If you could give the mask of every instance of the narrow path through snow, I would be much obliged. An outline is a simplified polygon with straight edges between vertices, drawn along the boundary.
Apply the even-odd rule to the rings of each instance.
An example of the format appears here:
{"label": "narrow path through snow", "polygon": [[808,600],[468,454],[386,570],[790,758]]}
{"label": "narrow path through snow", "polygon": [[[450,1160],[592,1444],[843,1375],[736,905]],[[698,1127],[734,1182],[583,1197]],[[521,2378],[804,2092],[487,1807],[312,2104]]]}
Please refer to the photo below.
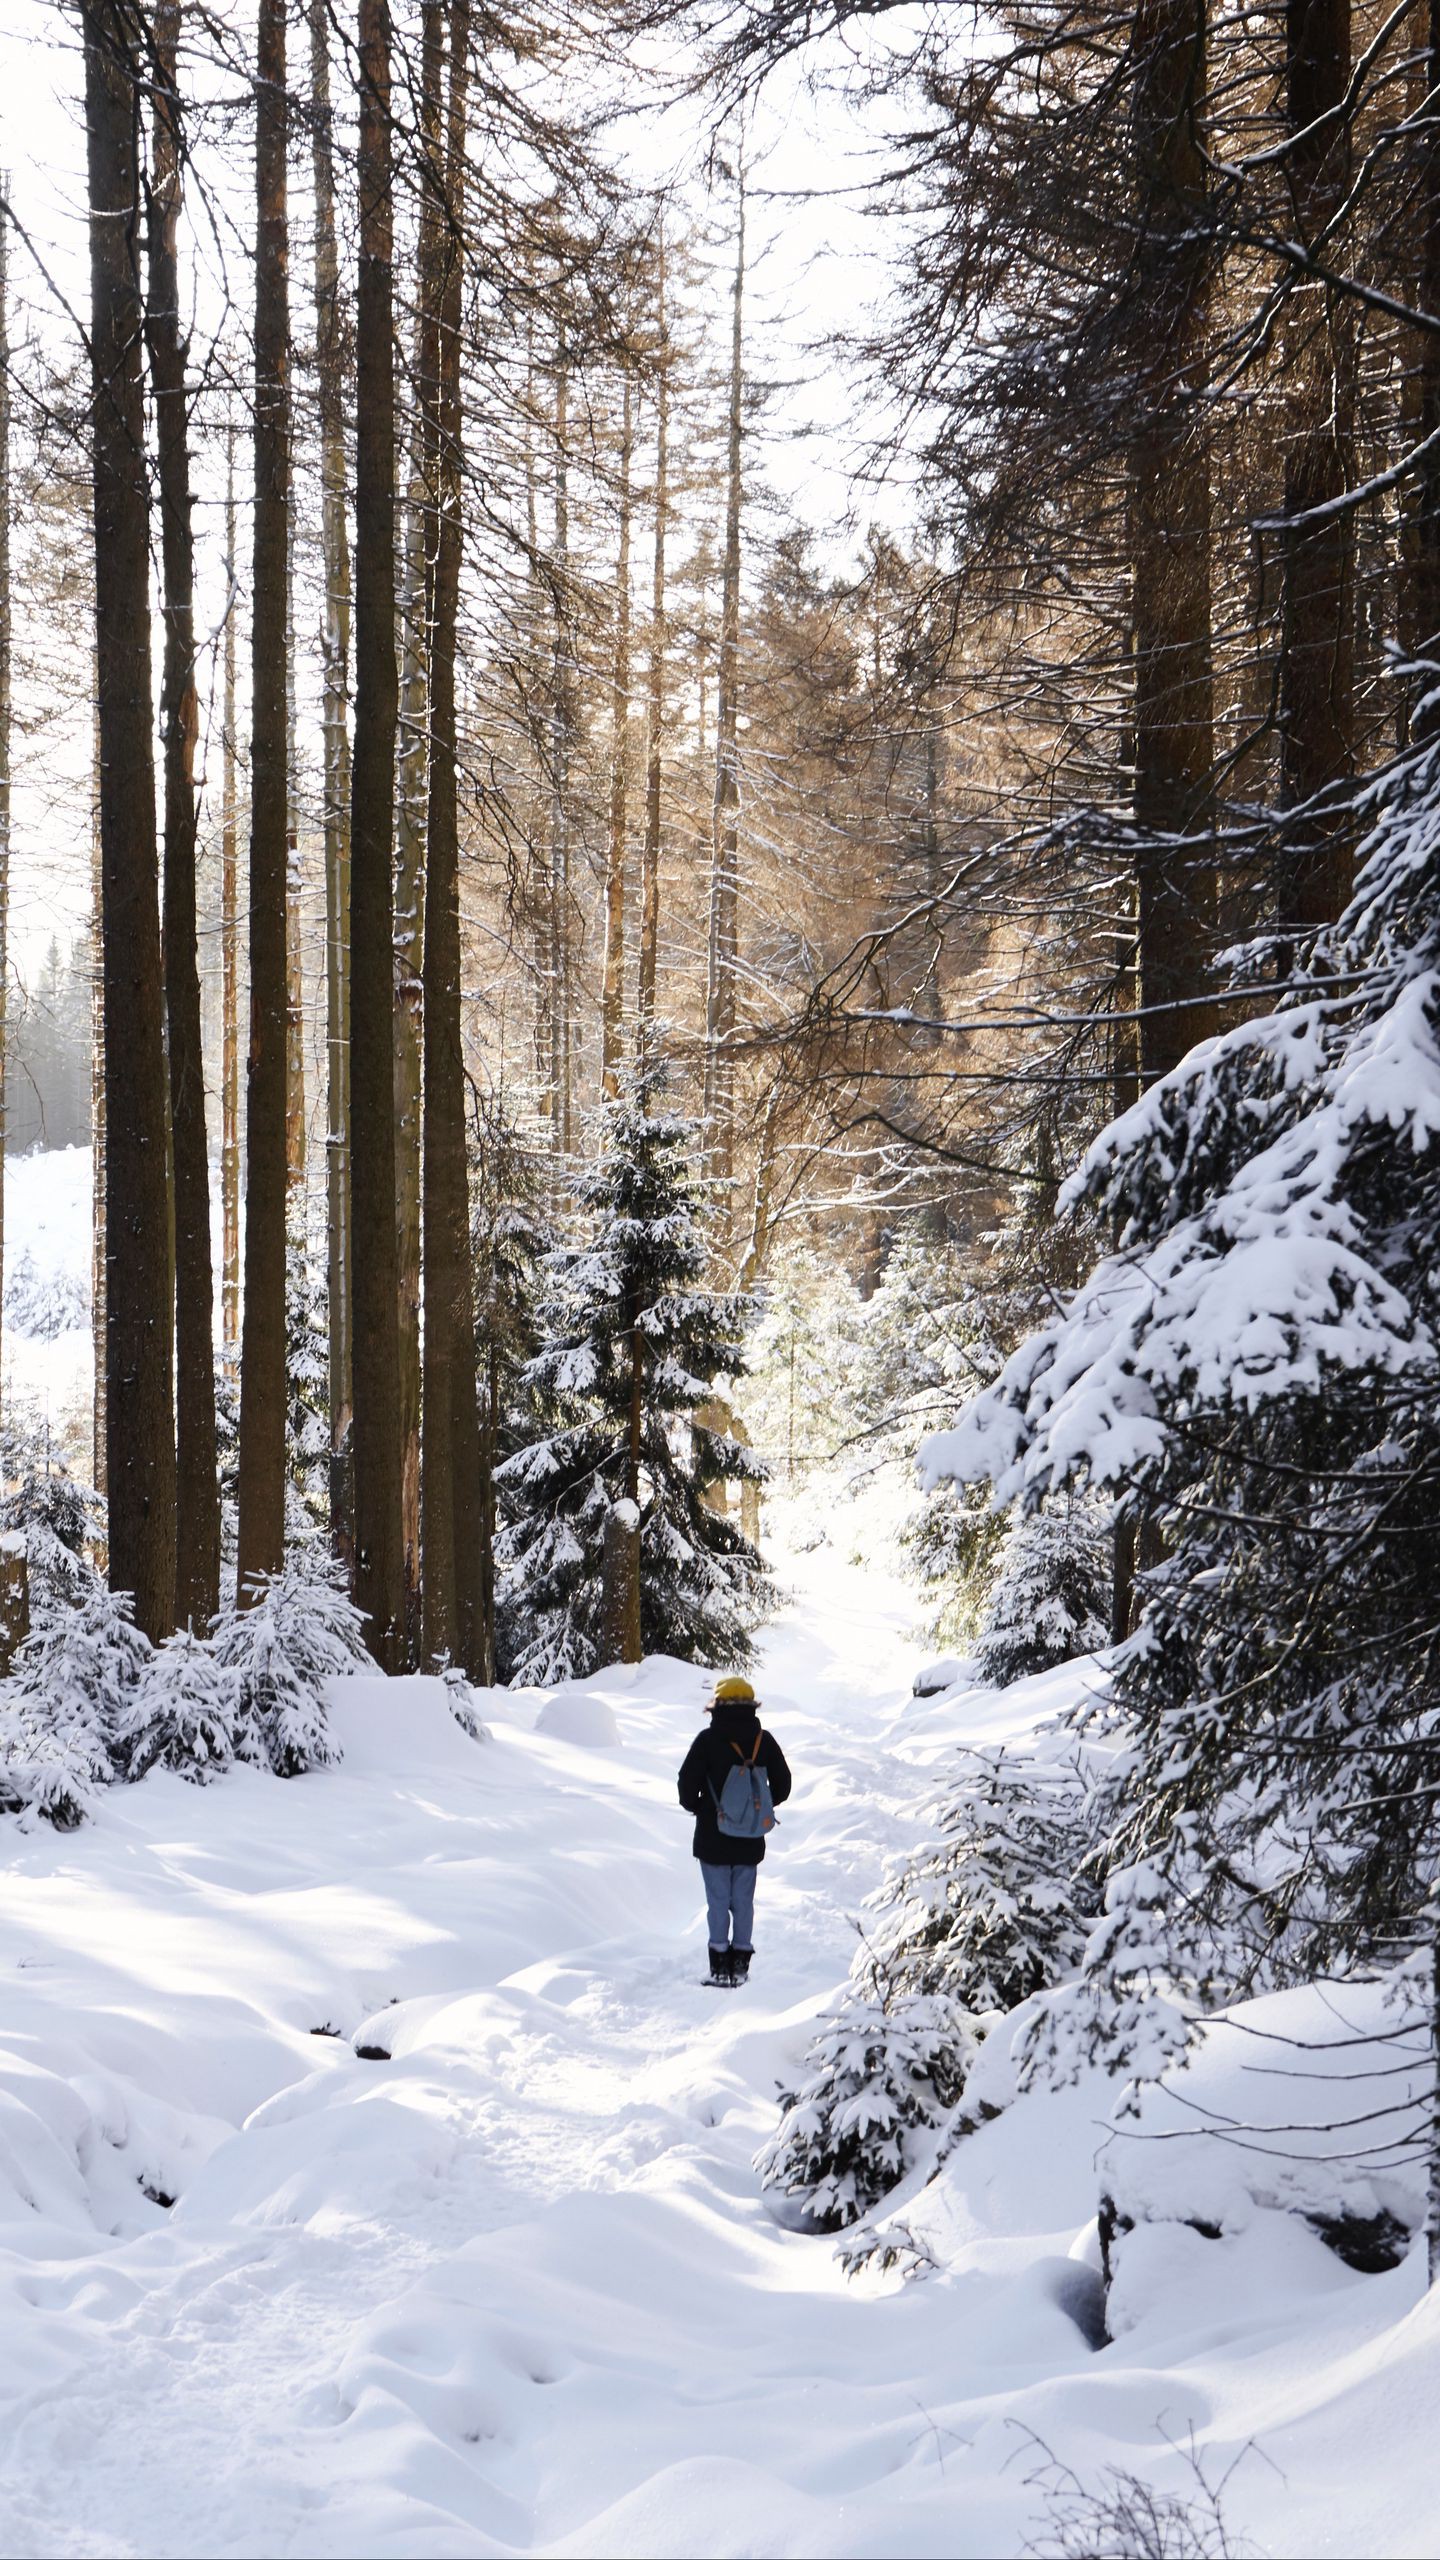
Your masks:
{"label": "narrow path through snow", "polygon": [[[852,2310],[828,2249],[775,2227],[747,2166],[819,1999],[844,1975],[852,1913],[904,1836],[903,1813],[939,1743],[904,1730],[913,1641],[903,1597],[824,1547],[786,1568],[797,1593],[766,1634],[760,1687],[799,1773],[797,1798],[763,1876],[755,1983],[732,2001],[702,1989],[704,1928],[673,1777],[708,1683],[673,1663],[612,1674],[568,1694],[567,1731],[615,1714],[619,1749],[534,1732],[536,1699],[497,1700],[494,1740],[476,1748],[405,1693],[385,1715],[357,1710],[343,1770],[282,1789],[244,1772],[208,1793],[162,1780],[108,1801],[100,1823],[65,1844],[34,1834],[0,1882],[0,1911],[12,1942],[0,2150],[20,2207],[5,2229],[9,2333],[31,2342],[0,2383],[5,2450],[4,2551],[136,2552],[523,2548],[589,2529],[682,2457],[746,2464],[747,2423],[728,2456],[707,2412],[754,2395],[769,2339]],[[585,2359],[600,2455],[564,2386]],[[733,2525],[696,2511],[697,2548],[738,2548]],[[678,2522],[667,2492],[645,2530],[667,2547]],[[357,2060],[365,2041],[388,2046],[390,2062]],[[615,2549],[643,2545],[617,2518]],[[647,2412],[626,2407],[629,2367]]]}
{"label": "narrow path through snow", "polygon": [[1407,2449],[1428,2444],[1440,2321],[1407,2275],[1352,2277],[1310,2239],[1279,2282],[1266,2259],[1181,2258],[1172,2318],[1160,2260],[1152,2325],[1096,2355],[1073,2314],[1108,2092],[1095,2082],[1026,2099],[968,2138],[920,2205],[943,2262],[921,2285],[842,2276],[830,2243],[785,2228],[757,2190],[751,2159],[853,1952],[853,1918],[956,1742],[1022,1732],[1059,1699],[1041,1684],[912,1700],[916,1645],[907,1596],[827,1544],[783,1562],[793,1596],[766,1634],[760,1686],[798,1778],[761,1885],[753,1982],[732,1998],[701,1987],[705,1928],[674,1777],[709,1680],[660,1662],[551,1695],[494,1698],[492,1740],[470,1744],[427,1690],[366,1683],[343,1704],[344,1767],[285,1787],[244,1769],[208,1791],[163,1778],[108,1796],[95,1823],[69,1839],[7,1825],[0,1908],[0,2560],[45,2555],[434,2555],[989,2555],[1019,2552],[1036,2526],[1035,2438],[1093,2477],[1114,2459],[1182,2481],[1186,2429],[1226,2458],[1258,2428],[1281,2465],[1245,2472],[1263,2549],[1353,2552],[1357,2447],[1370,2551],[1430,2551],[1432,2501]]}

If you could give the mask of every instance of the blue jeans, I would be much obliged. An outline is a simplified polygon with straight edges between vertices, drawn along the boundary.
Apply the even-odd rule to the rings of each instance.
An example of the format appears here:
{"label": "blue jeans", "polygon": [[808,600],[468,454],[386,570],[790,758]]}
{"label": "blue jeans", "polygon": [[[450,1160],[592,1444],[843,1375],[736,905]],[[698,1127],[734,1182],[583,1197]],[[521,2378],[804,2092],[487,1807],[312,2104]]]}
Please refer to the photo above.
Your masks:
{"label": "blue jeans", "polygon": [[707,1904],[709,1944],[722,1950],[732,1943],[737,1950],[748,1951],[752,1948],[754,1901],[758,1868],[756,1864],[720,1865],[700,1862]]}

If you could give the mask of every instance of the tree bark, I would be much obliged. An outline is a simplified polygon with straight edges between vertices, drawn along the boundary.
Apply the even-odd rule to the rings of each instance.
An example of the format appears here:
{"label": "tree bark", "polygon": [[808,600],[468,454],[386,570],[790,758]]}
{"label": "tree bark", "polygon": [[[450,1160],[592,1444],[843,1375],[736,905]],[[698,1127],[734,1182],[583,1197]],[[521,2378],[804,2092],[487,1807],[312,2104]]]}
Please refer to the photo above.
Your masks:
{"label": "tree bark", "polygon": [[181,329],[178,236],[181,190],[181,144],[178,63],[181,0],[159,0],[154,19],[154,89],[152,167],[148,212],[149,296],[147,327],[158,448],[164,636],[161,712],[164,752],[163,946],[174,1216],[177,1483],[175,1611],[178,1623],[205,1630],[219,1605],[220,1519],[214,1378],[213,1285],[208,1148],[197,931],[195,754],[199,723],[195,672],[194,567],[185,340]]}
{"label": "tree bark", "polygon": [[346,337],[337,252],[328,39],[330,0],[309,0],[312,98],[312,162],[315,217],[315,285],[323,563],[326,599],[322,626],[327,1079],[326,1194],[331,1459],[330,1500],[332,1542],[349,1558],[352,1544],[350,1449],[352,1410],[350,1109],[350,756],[347,715],[351,606],[349,539],[346,520]]}
{"label": "tree bark", "polygon": [[138,140],[143,29],[126,0],[83,0],[91,282],[95,556],[106,1101],[106,1412],[110,1586],[133,1594],[136,1622],[155,1641],[173,1629],[175,1593],[175,1466],[172,1311],[168,1291],[156,1283],[169,1266],[165,1072],[151,676],[148,487],[144,441]]}
{"label": "tree bark", "polygon": [[475,1679],[494,1678],[493,1602],[484,1565],[487,1531],[477,1390],[464,1075],[457,785],[456,644],[462,547],[463,414],[461,380],[464,191],[469,29],[468,0],[450,0],[450,69],[434,435],[436,534],[430,661],[430,749],[424,971],[424,1469],[423,1473],[424,1647],[427,1662],[448,1653]]}
{"label": "tree bark", "polygon": [[442,259],[444,0],[423,0],[419,176],[423,191],[419,219],[410,452],[400,604],[401,658],[395,892],[395,1054],[402,1531],[407,1655],[431,1658],[422,1620],[421,1511],[422,1086],[429,740],[427,734],[428,654],[433,575],[438,338]]}
{"label": "tree bark", "polygon": [[738,756],[738,682],[741,543],[743,393],[743,297],[745,262],[745,187],[740,172],[727,439],[726,515],[716,713],[716,757],[712,828],[704,1115],[711,1176],[717,1187],[722,1218],[729,1224],[729,1187],[733,1177],[734,1063],[731,1047],[736,1023],[736,963],[738,955],[738,866],[740,787]]}
{"label": "tree bark", "polygon": [[1145,335],[1135,432],[1128,462],[1134,670],[1134,813],[1139,842],[1136,884],[1140,1074],[1146,1082],[1165,1072],[1211,1026],[1208,975],[1214,908],[1210,487],[1203,406],[1207,361],[1206,171],[1203,132],[1206,78],[1205,0],[1144,0],[1135,23],[1139,70],[1133,111],[1141,259],[1152,271],[1139,299],[1139,325]]}
{"label": "tree bark", "polygon": [[101,818],[103,760],[100,739],[98,661],[97,647],[92,732],[91,923],[92,973],[91,1034],[92,1240],[92,1480],[97,1491],[105,1496],[108,1482],[106,1391],[108,1348],[106,1257],[106,1106],[104,1017],[105,995]]}
{"label": "tree bark", "polygon": [[236,630],[238,611],[235,486],[235,430],[228,433],[225,528],[226,614],[223,648],[221,903],[222,1007],[222,1327],[227,1359],[238,1358],[240,1323],[240,1195],[241,1173],[240,1120],[238,870],[236,683]]}
{"label": "tree bark", "polygon": [[402,1525],[393,994],[393,837],[398,694],[395,636],[395,395],[393,348],[393,179],[390,130],[390,17],[386,0],[359,0],[359,261],[356,309],[357,409],[355,596],[356,694],[351,811],[352,1219],[358,1250],[352,1269],[354,1433],[354,1591],[368,1618],[367,1641],[381,1668],[394,1671],[402,1666],[405,1635]]}
{"label": "tree bark", "polygon": [[658,975],[663,742],[666,700],[666,547],[668,496],[669,352],[666,334],[666,274],[663,226],[657,243],[657,407],[651,621],[646,732],[646,788],[642,867],[640,931],[637,977],[638,1045],[642,1059],[649,1045],[655,1012]]}
{"label": "tree bark", "polygon": [[[1355,771],[1354,654],[1354,516],[1343,510],[1317,524],[1293,525],[1282,538],[1283,582],[1280,727],[1282,805],[1292,809],[1343,788]],[[1345,301],[1319,282],[1293,286],[1283,335],[1287,401],[1284,506],[1287,519],[1324,506],[1351,485],[1354,467],[1355,353],[1353,318]],[[1287,162],[1296,234],[1309,243],[1330,223],[1350,182],[1349,123],[1342,109],[1351,74],[1350,0],[1287,0],[1287,114],[1292,140]],[[1302,933],[1334,920],[1348,897],[1353,871],[1353,842],[1347,809],[1323,807],[1292,822],[1280,887],[1280,923]]]}
{"label": "tree bark", "polygon": [[629,796],[631,471],[633,448],[633,378],[628,356],[625,364],[618,495],[619,505],[615,643],[612,685],[612,753],[606,881],[606,925],[602,998],[602,1091],[611,1100],[618,1094],[623,1038],[626,882],[626,846]]}
{"label": "tree bark", "polygon": [[552,651],[552,746],[549,902],[550,943],[549,954],[548,1064],[552,1143],[562,1161],[568,1160],[572,1145],[570,980],[571,976],[570,856],[570,756],[574,721],[572,600],[569,575],[568,352],[562,335],[556,358],[554,409],[555,474],[554,485],[554,621]]}
{"label": "tree bark", "polygon": [[[8,249],[9,215],[0,204],[0,1305],[3,1309],[4,1257],[4,1182],[6,1151],[5,1079],[8,996],[8,941],[12,793],[12,598],[10,542],[11,488],[11,419]],[[0,1323],[0,1368],[3,1372],[3,1327]]]}
{"label": "tree bark", "polygon": [[293,544],[287,566],[286,786],[287,798],[286,853],[286,1161],[289,1222],[298,1239],[303,1240],[306,1226],[305,1197],[307,1146],[305,1075],[304,975],[302,942],[303,876],[299,823],[300,790],[295,681],[294,563]]}
{"label": "tree bark", "polygon": [[286,41],[284,0],[259,0],[256,86],[256,241],[251,803],[249,886],[250,1018],[246,1110],[246,1188],[240,1426],[237,1595],[245,1606],[257,1579],[284,1565],[286,1372],[288,728],[288,577],[290,477]]}
{"label": "tree bark", "polygon": [[[1437,450],[1419,467],[1409,494],[1402,549],[1404,608],[1402,622],[1405,649],[1412,658],[1433,661],[1440,650],[1440,454]],[[1417,295],[1421,310],[1440,314],[1440,0],[1430,0],[1425,13],[1425,38],[1416,75],[1418,260]],[[1440,345],[1432,331],[1414,331],[1406,389],[1406,442],[1440,439]],[[1409,728],[1416,741],[1432,739],[1440,729],[1440,696],[1433,673],[1415,685]]]}

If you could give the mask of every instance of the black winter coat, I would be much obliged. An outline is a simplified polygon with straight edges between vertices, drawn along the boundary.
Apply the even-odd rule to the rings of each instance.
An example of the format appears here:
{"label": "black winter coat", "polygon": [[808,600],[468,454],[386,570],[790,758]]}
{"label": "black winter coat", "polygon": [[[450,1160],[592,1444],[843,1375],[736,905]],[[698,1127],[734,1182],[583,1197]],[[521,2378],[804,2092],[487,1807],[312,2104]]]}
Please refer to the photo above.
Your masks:
{"label": "black winter coat", "polygon": [[[730,1769],[737,1765],[734,1743],[748,1760],[761,1729],[754,1709],[741,1701],[718,1704],[690,1746],[677,1778],[680,1805],[696,1817],[692,1854],[704,1863],[719,1865],[759,1864],[765,1856],[765,1838],[736,1838],[722,1833],[717,1826],[715,1801]],[[781,1805],[791,1794],[793,1778],[774,1735],[763,1733],[757,1762],[768,1774],[774,1804]]]}

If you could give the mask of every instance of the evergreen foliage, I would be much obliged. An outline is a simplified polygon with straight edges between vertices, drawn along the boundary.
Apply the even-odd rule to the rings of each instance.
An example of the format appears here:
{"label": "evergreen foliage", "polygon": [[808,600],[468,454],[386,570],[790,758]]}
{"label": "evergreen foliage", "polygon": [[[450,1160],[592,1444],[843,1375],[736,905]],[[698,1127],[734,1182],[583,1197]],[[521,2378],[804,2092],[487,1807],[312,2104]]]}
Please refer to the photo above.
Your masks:
{"label": "evergreen foliage", "polygon": [[763,1464],[729,1435],[699,1421],[700,1409],[743,1370],[750,1300],[701,1288],[705,1257],[694,1172],[700,1152],[695,1122],[659,1108],[664,1071],[652,1068],[601,1113],[601,1149],[576,1186],[592,1230],[586,1240],[549,1256],[543,1315],[545,1343],[523,1372],[547,1419],[543,1434],[504,1463],[499,1479],[509,1517],[501,1540],[506,1657],[517,1680],[544,1684],[589,1673],[604,1660],[602,1554],[607,1520],[623,1502],[635,1505],[640,1541],[641,1640],[645,1651],[703,1662],[741,1663],[750,1657],[749,1627],[768,1597],[760,1557],[713,1498],[728,1484],[763,1478]]}
{"label": "evergreen foliage", "polygon": [[330,1504],[329,1338],[327,1289],[324,1270],[292,1223],[286,1254],[287,1396],[287,1547],[328,1531]]}
{"label": "evergreen foliage", "polygon": [[1101,1649],[1109,1639],[1108,1616],[1113,1566],[1108,1523],[1101,1507],[1077,1497],[1054,1509],[1014,1518],[1005,1536],[974,1657],[977,1674],[985,1683],[999,1687]]}
{"label": "evergreen foliage", "polygon": [[957,2105],[978,2040],[973,2021],[949,1999],[900,1989],[881,1976],[869,1996],[853,1996],[821,2023],[807,2053],[803,2089],[782,2095],[783,2118],[754,2163],[762,2182],[802,2202],[807,2217],[819,2231],[836,2232],[859,2220],[894,2188],[923,2154],[927,2140]]}
{"label": "evergreen foliage", "polygon": [[227,1770],[236,1758],[237,1685],[235,1672],[221,1664],[212,1645],[188,1629],[177,1631],[150,1655],[127,1702],[124,1719],[126,1776],[136,1781],[156,1767],[177,1771],[194,1782],[203,1783]]}
{"label": "evergreen foliage", "polygon": [[1078,1759],[1057,1763],[976,1750],[963,1756],[959,1783],[939,1806],[933,1837],[891,1877],[875,1899],[876,1924],[859,1966],[862,1983],[884,1981],[900,1992],[944,1996],[970,2012],[1009,2011],[1077,1970],[1099,1902],[1095,1860],[1104,1799]]}
{"label": "evergreen foliage", "polygon": [[122,1774],[131,1737],[134,1694],[150,1660],[152,1648],[133,1620],[129,1599],[95,1582],[78,1604],[48,1609],[19,1649],[10,1676],[0,1688],[0,1752],[8,1810],[30,1804],[60,1828],[71,1828],[85,1817],[93,1792]]}
{"label": "evergreen foliage", "polygon": [[1373,823],[1352,903],[1317,972],[1264,1013],[1201,1045],[1102,1137],[1072,1187],[1119,1232],[1118,1248],[926,1458],[930,1479],[990,1477],[1002,1497],[1033,1501],[1084,1478],[1164,1521],[1167,1554],[1143,1578],[1143,1624],[1120,1661],[1115,1693],[1135,1743],[1116,1835],[1110,1910],[1092,1948],[1092,2034],[1103,2043],[1151,2044],[1168,1981],[1202,1999],[1376,1955],[1392,1936],[1422,1927],[1438,1864],[1432,1799],[1440,1763],[1440,1393],[1440,1287],[1432,1242],[1440,1226],[1440,749],[1432,742],[1402,756],[1368,792]]}
{"label": "evergreen foliage", "polygon": [[17,1450],[11,1441],[5,1456],[20,1458],[18,1477],[0,1499],[0,1532],[23,1543],[32,1620],[55,1608],[81,1606],[101,1580],[88,1552],[104,1535],[104,1506],[98,1494],[28,1442]]}
{"label": "evergreen foliage", "polygon": [[221,1611],[212,1639],[215,1663],[234,1683],[236,1756],[265,1761],[278,1776],[291,1777],[334,1761],[339,1756],[328,1730],[322,1687],[327,1678],[370,1666],[361,1631],[363,1620],[328,1560],[316,1571],[295,1562],[259,1583],[245,1608]]}

